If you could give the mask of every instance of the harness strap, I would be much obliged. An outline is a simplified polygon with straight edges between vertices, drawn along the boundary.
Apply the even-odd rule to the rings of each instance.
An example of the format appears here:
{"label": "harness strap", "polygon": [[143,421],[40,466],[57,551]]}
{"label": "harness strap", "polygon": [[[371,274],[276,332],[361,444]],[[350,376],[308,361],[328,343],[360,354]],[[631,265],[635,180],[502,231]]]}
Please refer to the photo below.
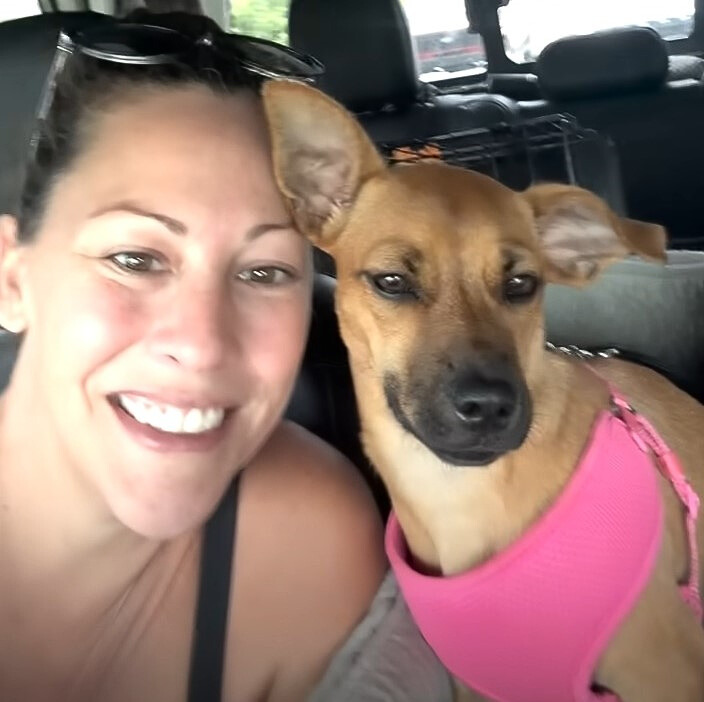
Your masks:
{"label": "harness strap", "polygon": [[635,411],[632,407],[614,388],[610,388],[614,405],[621,410],[620,415],[630,432],[634,441],[644,452],[652,454],[661,473],[669,480],[685,509],[689,551],[689,573],[687,582],[680,587],[680,594],[701,622],[703,611],[699,582],[699,556],[697,545],[696,525],[698,517],[700,502],[699,498],[687,480],[679,460],[674,452],[669,448],[649,421]]}
{"label": "harness strap", "polygon": [[[659,470],[672,485],[685,510],[689,555],[689,575],[686,583],[680,586],[679,591],[683,600],[691,609],[700,623],[703,618],[703,611],[699,580],[699,553],[697,547],[697,539],[696,526],[699,513],[700,500],[688,482],[678,458],[647,419],[636,412],[630,404],[616,389],[612,384],[606,381],[611,395],[611,400],[620,417],[628,429],[636,445],[645,453],[652,455]],[[600,702],[618,702],[620,698],[612,692],[595,693],[594,699]],[[587,364],[587,367],[604,380],[596,370]]]}

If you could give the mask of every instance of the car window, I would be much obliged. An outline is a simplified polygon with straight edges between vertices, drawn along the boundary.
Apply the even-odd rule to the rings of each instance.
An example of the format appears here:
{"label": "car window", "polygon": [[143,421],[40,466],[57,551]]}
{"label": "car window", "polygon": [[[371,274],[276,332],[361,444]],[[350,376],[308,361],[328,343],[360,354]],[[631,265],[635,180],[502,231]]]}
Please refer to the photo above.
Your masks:
{"label": "car window", "polygon": [[38,0],[3,0],[0,4],[0,22],[16,19],[23,17],[40,14],[41,12]]}
{"label": "car window", "polygon": [[605,29],[635,25],[652,27],[667,41],[688,38],[692,32],[694,24],[695,0],[512,0],[499,9],[499,20],[507,57],[518,63],[533,62],[546,45],[553,41],[566,36],[588,34]]}
{"label": "car window", "polygon": [[288,45],[288,17],[290,0],[231,0],[231,30],[241,33],[268,39]]}
{"label": "car window", "polygon": [[468,33],[468,21],[463,0],[402,0],[412,36],[421,80],[430,81],[444,75],[465,71],[474,72],[484,72],[486,65],[486,57],[482,40],[479,34]]}
{"label": "car window", "polygon": [[[430,81],[442,75],[449,75],[461,71],[486,70],[486,58],[482,40],[479,34],[469,34],[464,0],[402,0],[412,35],[421,80]],[[290,0],[232,0],[231,30],[288,44],[288,16]]]}

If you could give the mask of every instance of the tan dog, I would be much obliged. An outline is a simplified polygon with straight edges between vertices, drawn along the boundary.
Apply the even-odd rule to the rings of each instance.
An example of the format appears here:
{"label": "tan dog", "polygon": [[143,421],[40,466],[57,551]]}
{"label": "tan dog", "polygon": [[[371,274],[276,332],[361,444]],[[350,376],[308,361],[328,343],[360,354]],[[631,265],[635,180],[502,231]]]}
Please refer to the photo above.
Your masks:
{"label": "tan dog", "polygon": [[[594,194],[566,185],[541,185],[519,194],[484,176],[442,164],[421,164],[388,168],[356,121],[339,105],[313,89],[298,84],[270,82],[263,92],[271,129],[276,176],[297,225],[317,245],[334,255],[338,269],[337,308],[342,336],[348,348],[360,413],[364,448],[384,480],[412,554],[429,572],[459,574],[501,551],[524,532],[557,497],[579,461],[597,414],[609,405],[609,393],[604,383],[580,362],[546,351],[541,303],[543,282],[584,285],[611,263],[631,253],[658,260],[664,259],[665,233],[660,227],[618,218]],[[594,682],[616,692],[624,702],[701,702],[704,698],[704,632],[677,592],[689,569],[683,510],[668,482],[660,478],[666,510],[665,536],[649,584],[599,660]],[[677,453],[698,495],[704,494],[704,407],[650,370],[618,361],[600,361],[597,368],[648,418]],[[476,370],[493,379],[491,387],[475,387]],[[699,522],[699,544],[704,543],[703,521]]]}

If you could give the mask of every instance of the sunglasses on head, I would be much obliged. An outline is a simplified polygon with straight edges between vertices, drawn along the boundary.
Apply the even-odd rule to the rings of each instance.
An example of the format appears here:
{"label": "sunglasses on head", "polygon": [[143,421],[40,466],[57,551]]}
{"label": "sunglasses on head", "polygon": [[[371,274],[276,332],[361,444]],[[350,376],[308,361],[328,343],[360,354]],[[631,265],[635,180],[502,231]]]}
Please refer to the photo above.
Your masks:
{"label": "sunglasses on head", "polygon": [[212,30],[196,37],[185,34],[175,29],[162,26],[124,22],[107,26],[103,25],[63,35],[72,45],[72,51],[100,60],[114,63],[155,66],[170,64],[191,64],[209,53],[216,55],[219,59],[236,61],[243,70],[265,78],[288,78],[312,82],[324,72],[322,64],[312,57],[293,50],[281,44],[258,38]]}
{"label": "sunglasses on head", "polygon": [[127,22],[117,22],[59,34],[57,49],[37,115],[38,126],[30,142],[30,159],[34,158],[40,138],[39,127],[48,115],[59,75],[69,57],[77,55],[112,64],[152,67],[184,66],[196,69],[217,70],[217,66],[232,66],[263,79],[289,79],[312,83],[324,73],[324,66],[313,57],[293,50],[283,45],[260,38],[209,30],[195,36],[169,27]]}

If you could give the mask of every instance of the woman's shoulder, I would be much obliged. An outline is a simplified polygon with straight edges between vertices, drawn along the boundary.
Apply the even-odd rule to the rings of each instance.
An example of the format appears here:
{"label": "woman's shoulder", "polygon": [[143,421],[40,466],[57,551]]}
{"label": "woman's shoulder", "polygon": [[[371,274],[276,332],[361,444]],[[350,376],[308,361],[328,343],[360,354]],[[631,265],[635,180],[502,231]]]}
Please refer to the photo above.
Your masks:
{"label": "woman's shoulder", "polygon": [[368,509],[378,523],[379,517],[369,491],[359,471],[336,449],[304,428],[292,422],[284,421],[279,426],[248,470],[248,480],[252,486],[268,488],[270,484],[287,485],[292,489],[313,489],[316,494],[326,498],[321,506],[329,506],[329,499],[338,500],[364,510]]}
{"label": "woman's shoulder", "polygon": [[[235,671],[250,657],[250,665],[261,668],[261,675],[267,677],[268,699],[294,700],[305,696],[322,673],[330,657],[365,614],[386,571],[381,520],[372,496],[358,471],[340,453],[299,426],[283,422],[243,475],[239,508],[231,633],[230,659]],[[265,652],[272,669],[261,663]]]}

